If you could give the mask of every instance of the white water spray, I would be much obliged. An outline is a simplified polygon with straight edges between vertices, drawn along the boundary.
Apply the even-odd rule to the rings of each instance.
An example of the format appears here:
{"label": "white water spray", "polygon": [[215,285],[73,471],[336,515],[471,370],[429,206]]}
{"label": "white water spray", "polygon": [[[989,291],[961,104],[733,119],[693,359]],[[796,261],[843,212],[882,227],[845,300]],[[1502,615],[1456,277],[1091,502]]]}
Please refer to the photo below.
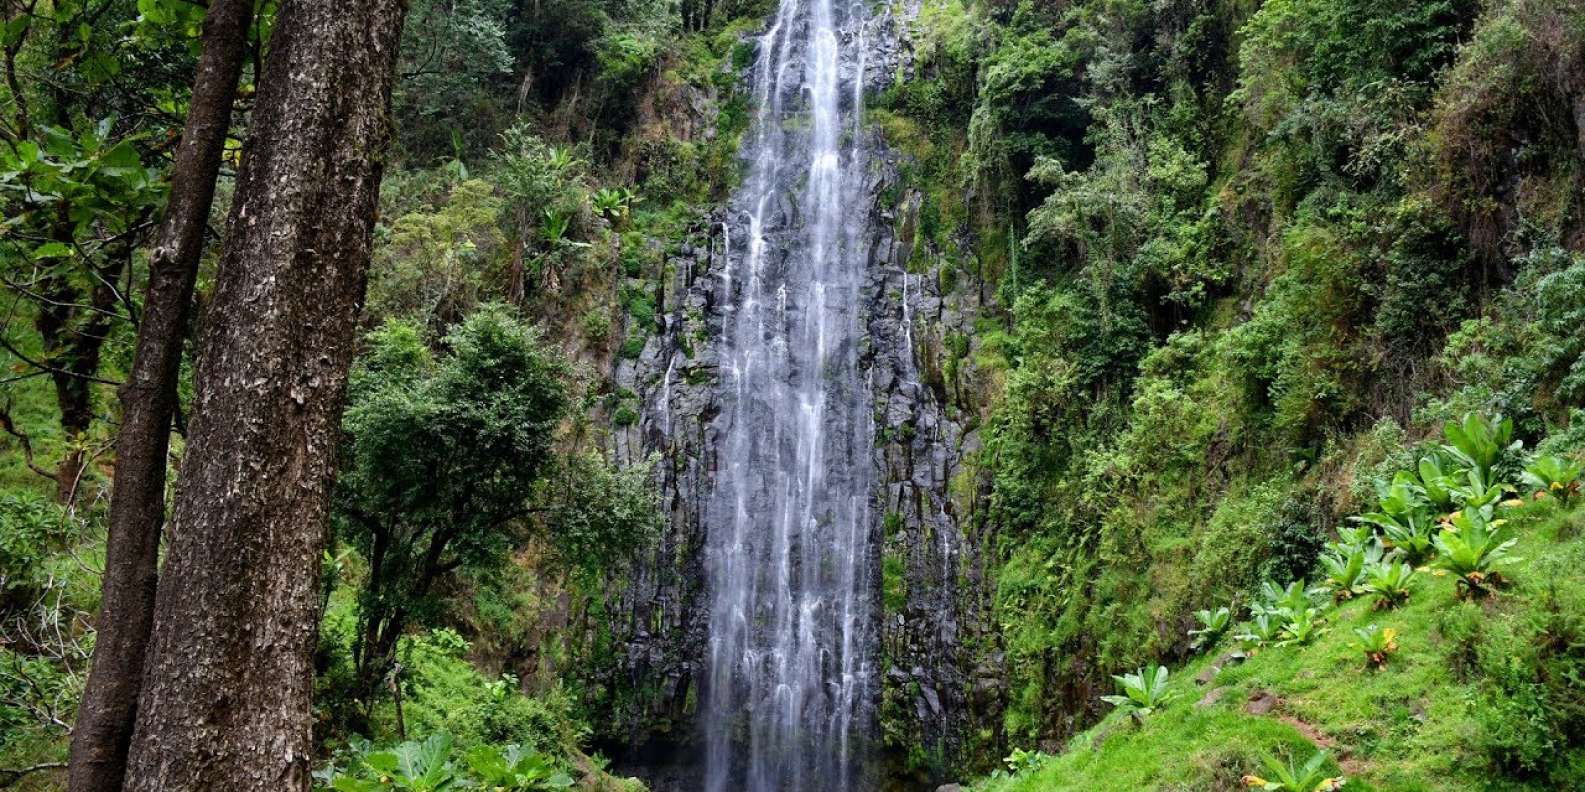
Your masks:
{"label": "white water spray", "polygon": [[711,792],[854,789],[867,786],[859,754],[873,718],[875,618],[873,598],[872,423],[869,390],[858,359],[863,331],[861,295],[865,265],[864,151],[860,143],[866,40],[864,5],[854,4],[838,12],[829,0],[781,0],[776,17],[761,38],[752,80],[757,120],[744,148],[749,177],[733,201],[733,218],[743,217],[742,283],[735,283],[729,243],[723,285],[726,322],[721,368],[725,420],[708,520],[708,572],[711,597],[708,668],[705,689],[706,788]]}

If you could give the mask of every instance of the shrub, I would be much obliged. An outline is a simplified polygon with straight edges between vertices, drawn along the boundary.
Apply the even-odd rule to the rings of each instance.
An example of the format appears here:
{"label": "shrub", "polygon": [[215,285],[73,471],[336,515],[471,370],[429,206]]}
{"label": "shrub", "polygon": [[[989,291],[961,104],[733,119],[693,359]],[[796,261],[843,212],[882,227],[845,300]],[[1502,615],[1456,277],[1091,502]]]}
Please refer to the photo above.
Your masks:
{"label": "shrub", "polygon": [[603,342],[610,334],[612,330],[612,324],[609,314],[603,309],[599,307],[594,307],[587,310],[583,315],[581,319],[582,330],[586,339],[592,342]]}
{"label": "shrub", "polygon": [[1214,611],[1208,610],[1195,611],[1194,616],[1199,624],[1198,628],[1189,630],[1188,634],[1194,639],[1191,644],[1192,649],[1198,650],[1214,644],[1226,631],[1230,625],[1231,615],[1230,609],[1224,606]]}
{"label": "shrub", "polygon": [[1460,576],[1457,587],[1459,598],[1484,596],[1503,584],[1504,580],[1496,567],[1517,560],[1509,555],[1510,549],[1518,541],[1513,538],[1503,539],[1502,527],[1493,525],[1479,510],[1467,510],[1454,516],[1450,525],[1433,539],[1439,555],[1433,566]]}
{"label": "shrub", "polygon": [[1279,646],[1299,645],[1303,646],[1308,644],[1323,631],[1321,611],[1313,606],[1297,610],[1284,612],[1285,620],[1282,626],[1282,640],[1278,642]]}
{"label": "shrub", "polygon": [[554,760],[536,751],[513,745],[502,748],[486,745],[475,747],[458,760],[451,735],[439,732],[421,741],[404,742],[386,750],[374,750],[366,743],[356,746],[346,769],[337,769],[334,765],[314,775],[324,785],[316,788],[348,792],[383,792],[388,789],[409,792],[439,792],[458,789],[481,788],[502,792],[538,792],[572,787],[575,782]]}
{"label": "shrub", "polygon": [[1544,494],[1556,497],[1566,506],[1580,491],[1581,464],[1558,456],[1541,456],[1532,460],[1523,472],[1522,481],[1538,498]]}
{"label": "shrub", "polygon": [[1390,654],[1396,652],[1398,645],[1396,641],[1397,631],[1391,628],[1384,628],[1374,623],[1354,630],[1357,637],[1353,643],[1356,649],[1364,654],[1367,666],[1378,669],[1385,666]]}
{"label": "shrub", "polygon": [[1270,614],[1264,613],[1258,613],[1253,615],[1249,621],[1243,623],[1240,627],[1240,632],[1234,636],[1240,641],[1246,651],[1273,644],[1281,637],[1282,622]]}
{"label": "shrub", "polygon": [[1375,566],[1380,561],[1381,547],[1373,542],[1368,545],[1336,544],[1321,559],[1326,575],[1324,585],[1332,592],[1333,600],[1339,602],[1350,599],[1362,591],[1368,569]]}
{"label": "shrub", "polygon": [[1496,484],[1495,468],[1506,456],[1519,450],[1523,445],[1522,441],[1512,439],[1514,426],[1512,420],[1498,416],[1494,421],[1474,412],[1465,416],[1462,423],[1449,421],[1444,425],[1444,434],[1447,442],[1442,449],[1470,470],[1470,480],[1473,487],[1483,490]]}
{"label": "shrub", "polygon": [[1102,699],[1138,720],[1151,714],[1177,696],[1167,689],[1169,672],[1166,667],[1152,664],[1133,673],[1113,676],[1118,689],[1123,695],[1103,695]]}
{"label": "shrub", "polygon": [[1409,596],[1411,583],[1415,573],[1414,568],[1402,560],[1379,561],[1371,566],[1368,570],[1364,587],[1366,591],[1376,596],[1375,607],[1386,609],[1394,608],[1403,603]]}
{"label": "shrub", "polygon": [[1291,758],[1284,762],[1270,756],[1262,757],[1270,779],[1254,775],[1245,775],[1243,780],[1247,786],[1271,792],[1329,792],[1342,789],[1347,782],[1344,776],[1329,776],[1325,769],[1327,758],[1325,752],[1318,752],[1301,766],[1296,766]]}

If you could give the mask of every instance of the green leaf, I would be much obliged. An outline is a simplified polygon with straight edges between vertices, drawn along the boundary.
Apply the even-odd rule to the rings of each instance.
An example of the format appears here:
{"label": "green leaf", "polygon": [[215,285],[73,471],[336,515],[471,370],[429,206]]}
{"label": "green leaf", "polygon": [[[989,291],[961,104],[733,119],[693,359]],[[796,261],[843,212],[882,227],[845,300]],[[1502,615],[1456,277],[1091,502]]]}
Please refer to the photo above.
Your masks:
{"label": "green leaf", "polygon": [[38,259],[61,258],[70,257],[73,252],[71,246],[60,242],[51,242],[38,246],[33,252],[33,258]]}
{"label": "green leaf", "polygon": [[31,16],[23,14],[0,25],[0,46],[11,48],[25,37],[31,23]]}
{"label": "green leaf", "polygon": [[131,176],[144,176],[146,172],[142,165],[141,159],[135,147],[128,141],[122,141],[101,157],[99,161],[99,171],[105,174],[118,177]]}

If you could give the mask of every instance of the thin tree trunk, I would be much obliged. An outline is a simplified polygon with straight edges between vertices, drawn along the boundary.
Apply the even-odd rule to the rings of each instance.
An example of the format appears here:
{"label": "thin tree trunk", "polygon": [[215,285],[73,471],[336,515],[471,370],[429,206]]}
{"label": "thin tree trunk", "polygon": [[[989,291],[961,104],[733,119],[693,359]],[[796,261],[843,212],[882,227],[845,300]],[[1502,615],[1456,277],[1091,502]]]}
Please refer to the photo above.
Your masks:
{"label": "thin tree trunk", "polygon": [[206,12],[200,57],[187,118],[172,170],[169,203],[150,262],[149,282],[130,376],[120,392],[123,416],[117,442],[102,598],[92,666],[72,737],[69,788],[73,792],[114,792],[121,788],[136,712],[146,650],[153,621],[171,421],[177,405],[177,381],[190,304],[239,78],[246,53],[254,0],[219,0]]}
{"label": "thin tree trunk", "polygon": [[129,759],[126,789],[132,792],[307,792],[310,782],[312,665],[320,575],[337,430],[366,278],[379,183],[389,136],[388,110],[398,38],[406,8],[403,0],[284,0],[278,13],[209,315],[201,339],[195,401],[170,529],[168,558],[158,584],[156,619]]}

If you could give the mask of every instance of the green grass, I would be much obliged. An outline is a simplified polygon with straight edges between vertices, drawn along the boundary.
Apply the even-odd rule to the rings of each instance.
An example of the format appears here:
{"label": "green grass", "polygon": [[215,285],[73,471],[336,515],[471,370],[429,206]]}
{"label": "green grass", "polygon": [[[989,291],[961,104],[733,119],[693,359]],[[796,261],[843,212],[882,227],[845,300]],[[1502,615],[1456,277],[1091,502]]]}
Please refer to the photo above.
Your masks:
{"label": "green grass", "polygon": [[[1231,638],[1173,672],[1171,686],[1179,698],[1140,725],[1116,713],[1072,740],[1064,752],[1015,777],[984,780],[974,788],[986,792],[1081,790],[1234,790],[1243,773],[1259,772],[1261,754],[1291,755],[1303,762],[1321,743],[1350,778],[1350,791],[1411,792],[1438,790],[1551,790],[1555,781],[1515,781],[1499,771],[1483,747],[1481,701],[1490,695],[1491,679],[1459,660],[1471,647],[1455,626],[1477,620],[1484,649],[1522,646],[1550,603],[1576,604],[1585,599],[1585,507],[1561,513],[1550,501],[1523,507],[1508,514],[1520,540],[1516,553],[1524,560],[1508,568],[1512,586],[1483,603],[1458,603],[1451,578],[1421,573],[1408,603],[1395,611],[1374,610],[1367,598],[1356,599],[1328,612],[1326,632],[1308,647],[1261,648],[1245,662],[1226,665],[1208,685],[1198,685],[1194,679],[1234,647]],[[1398,629],[1399,649],[1382,671],[1366,670],[1363,658],[1353,646],[1354,628],[1372,623]],[[1245,709],[1251,697],[1263,692],[1275,695],[1279,704],[1267,715],[1252,715]],[[1196,703],[1215,688],[1225,688],[1216,702],[1202,708]]]}

